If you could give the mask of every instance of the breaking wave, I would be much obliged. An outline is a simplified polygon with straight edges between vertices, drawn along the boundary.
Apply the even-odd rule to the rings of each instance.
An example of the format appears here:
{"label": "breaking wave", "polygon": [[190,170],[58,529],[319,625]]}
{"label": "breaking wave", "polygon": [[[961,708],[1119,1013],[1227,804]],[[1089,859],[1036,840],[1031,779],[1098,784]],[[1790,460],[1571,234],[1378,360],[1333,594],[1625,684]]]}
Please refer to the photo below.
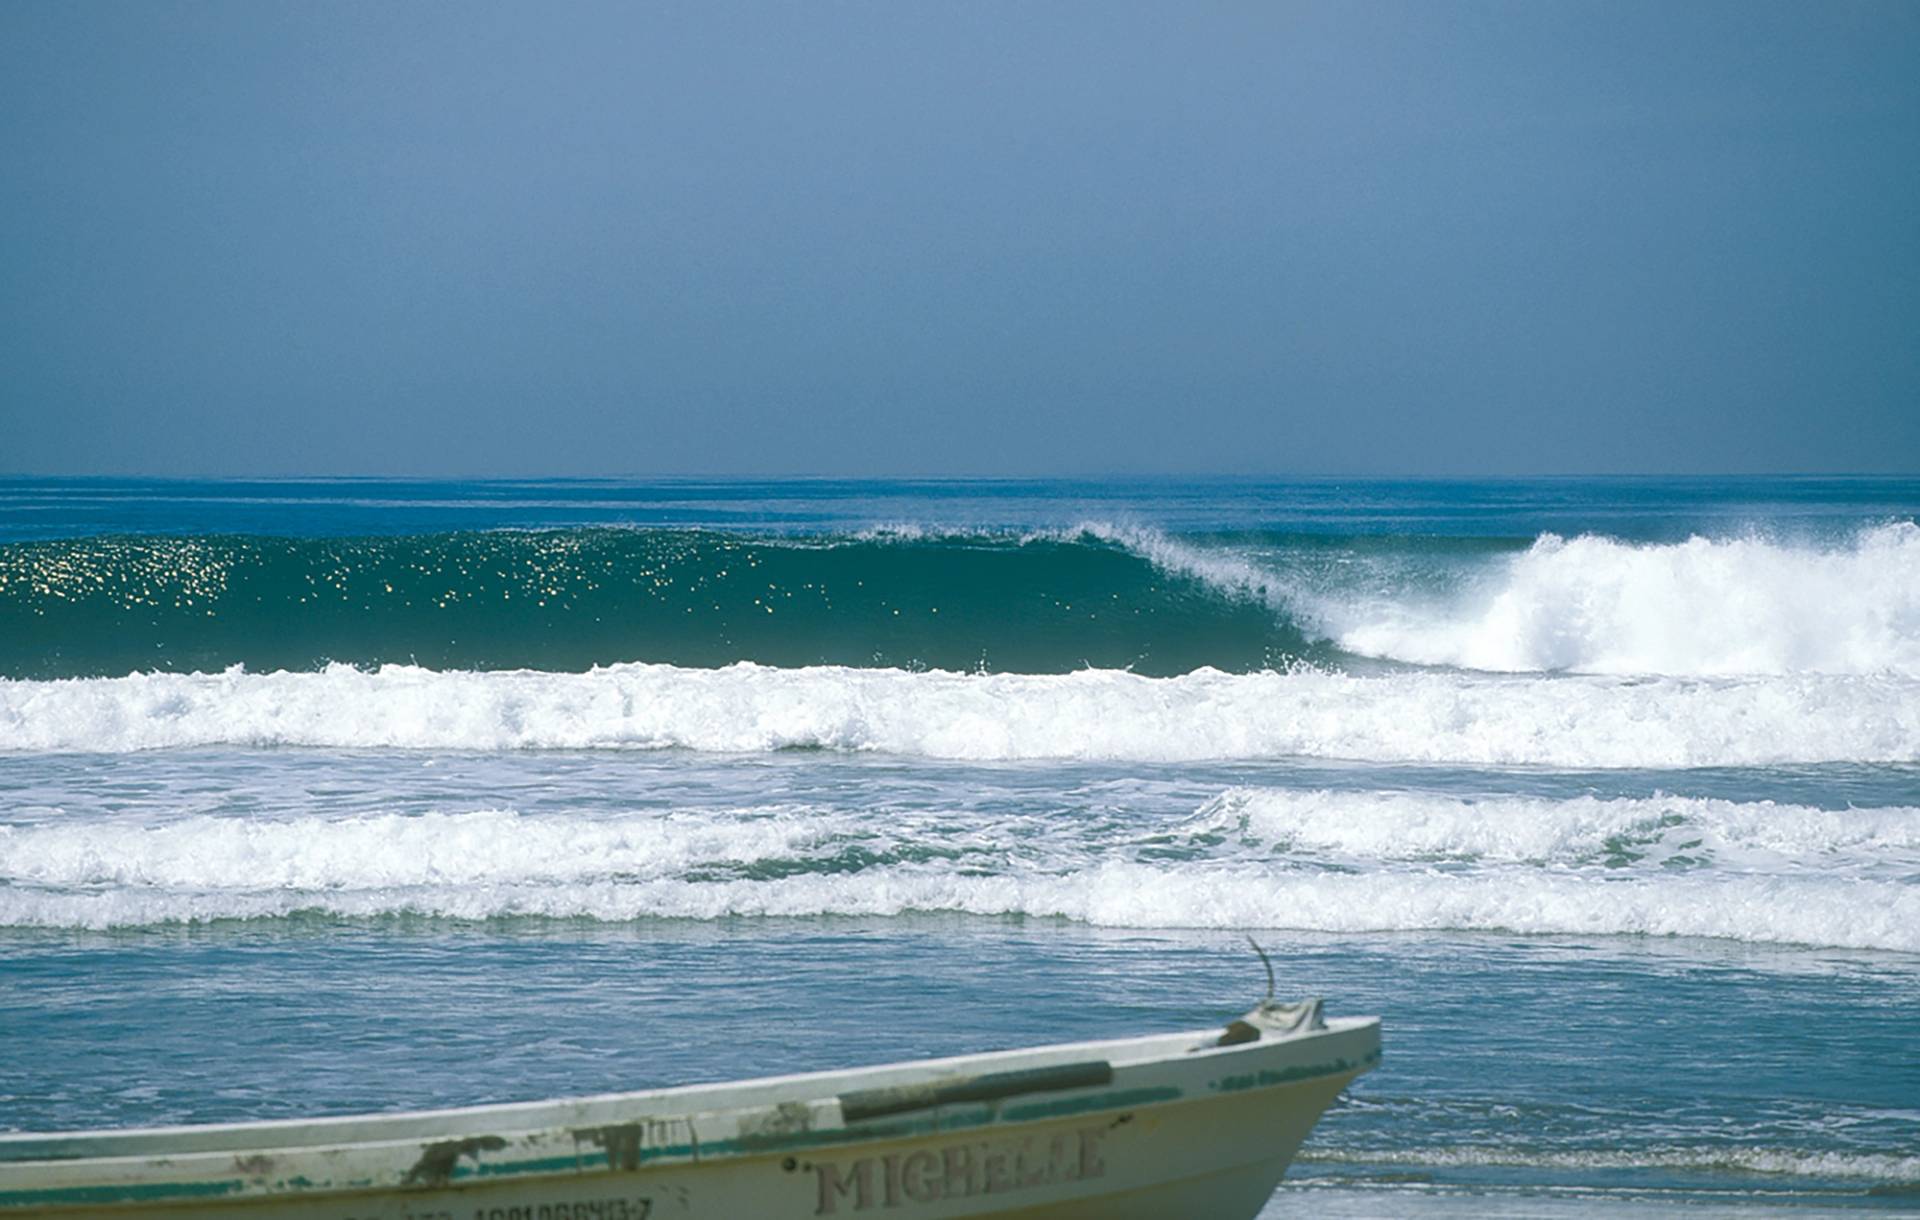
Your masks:
{"label": "breaking wave", "polygon": [[1691,539],[1674,545],[1632,544],[1604,537],[1543,535],[1526,550],[1463,578],[1463,590],[1430,601],[1403,596],[1314,599],[1308,617],[1317,629],[1347,652],[1420,664],[1491,670],[1706,676],[1815,673],[1920,675],[1920,526],[1907,521],[1864,530],[1838,546],[1793,546],[1762,539]]}
{"label": "breaking wave", "polygon": [[1178,535],[1100,521],[1041,532],[954,531],[909,524],[824,536],[769,536],[708,530],[594,528],[359,538],[82,538],[0,544],[0,673],[19,678],[98,676],[137,671],[314,670],[329,662],[572,671],[628,660],[713,668],[741,660],[792,668],[829,665],[1046,673],[1105,667],[1167,677],[1208,667],[1244,673],[1306,661],[1335,666],[1360,659],[1491,671],[1704,676],[1824,674],[1920,676],[1920,526],[1904,520],[1816,543],[1749,537],[1644,544],[1600,536],[1542,535],[1532,541],[1273,534]]}

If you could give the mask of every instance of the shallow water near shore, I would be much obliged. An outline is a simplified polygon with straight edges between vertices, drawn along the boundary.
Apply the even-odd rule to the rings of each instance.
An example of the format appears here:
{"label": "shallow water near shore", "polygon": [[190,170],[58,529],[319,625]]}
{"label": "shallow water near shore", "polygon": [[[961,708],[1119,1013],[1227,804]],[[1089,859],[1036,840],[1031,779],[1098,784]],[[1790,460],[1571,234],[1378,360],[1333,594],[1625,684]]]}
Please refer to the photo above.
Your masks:
{"label": "shallow water near shore", "polygon": [[1920,1206],[1920,481],[1544,481],[1521,484],[277,484],[9,481],[0,498],[0,1128],[59,1129],[410,1109],[672,1084],[1217,1024],[1252,1005],[1266,985],[1249,933],[1273,956],[1280,991],[1385,1019],[1385,1060],[1324,1118],[1267,1215],[1771,1214]]}
{"label": "shallow water near shore", "polygon": [[[3,935],[12,983],[0,1015],[37,1053],[10,1057],[4,1106],[25,1127],[230,1120],[442,1106],[692,1082],[1218,1023],[1260,995],[1265,977],[1249,947],[1233,932],[1105,930],[1059,920],[921,915],[885,918],[592,921],[498,920],[476,926],[412,917],[346,922],[315,916],[274,923],[118,931],[18,930]],[[1694,1200],[1722,1204],[1910,1205],[1885,1185],[1920,1178],[1920,1155],[1910,1143],[1920,1080],[1910,1049],[1920,981],[1904,959],[1877,954],[1686,942],[1429,933],[1385,936],[1267,933],[1283,991],[1329,995],[1341,1013],[1378,1012],[1386,1019],[1388,1057],[1324,1119],[1289,1181],[1319,1207],[1336,1192],[1379,1203],[1478,1194],[1601,1201]]]}

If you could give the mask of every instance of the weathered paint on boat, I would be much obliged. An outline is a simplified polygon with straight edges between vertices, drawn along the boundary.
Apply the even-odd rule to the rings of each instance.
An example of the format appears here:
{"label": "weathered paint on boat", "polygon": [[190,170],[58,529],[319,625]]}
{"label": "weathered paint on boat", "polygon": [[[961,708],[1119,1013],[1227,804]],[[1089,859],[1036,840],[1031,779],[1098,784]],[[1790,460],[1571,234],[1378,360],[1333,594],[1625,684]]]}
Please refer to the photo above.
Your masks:
{"label": "weathered paint on boat", "polygon": [[0,1135],[0,1213],[9,1216],[201,1216],[303,1220],[721,1220],[875,1214],[936,1218],[979,1216],[1105,1220],[1183,1215],[1253,1216],[1270,1195],[1302,1140],[1347,1082],[1379,1061],[1378,1019],[1319,1020],[1317,1001],[1307,1006],[1263,1006],[1226,1029],[1078,1043],[844,1071],[544,1102],[331,1119],[77,1133]]}

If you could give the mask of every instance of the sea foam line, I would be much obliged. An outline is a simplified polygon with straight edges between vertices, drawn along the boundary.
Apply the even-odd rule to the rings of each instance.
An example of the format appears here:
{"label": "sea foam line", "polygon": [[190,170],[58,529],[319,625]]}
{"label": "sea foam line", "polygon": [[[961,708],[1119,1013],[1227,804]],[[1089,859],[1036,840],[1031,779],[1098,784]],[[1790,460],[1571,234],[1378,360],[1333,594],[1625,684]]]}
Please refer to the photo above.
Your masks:
{"label": "sea foam line", "polygon": [[1639,798],[1491,796],[1465,797],[1416,792],[1237,787],[1216,796],[1180,829],[1186,834],[1225,835],[1259,851],[1376,866],[1386,862],[1528,864],[1544,867],[1667,868],[1704,867],[1751,872],[1817,869],[1827,875],[1883,875],[1920,879],[1920,806],[1830,809],[1764,800],[1747,802],[1667,795]]}
{"label": "sea foam line", "polygon": [[768,860],[793,861],[817,852],[823,845],[858,831],[847,815],[776,807],[734,811],[677,811],[607,817],[529,816],[505,809],[265,818],[195,815],[147,825],[122,818],[55,818],[25,826],[0,826],[0,883],[61,889],[168,889],[186,892],[334,891],[588,882],[677,876],[692,868]]}
{"label": "sea foam line", "polygon": [[1390,1165],[1474,1168],[1478,1167],[1625,1170],[1653,1168],[1684,1171],[1733,1172],[1802,1177],[1910,1182],[1920,1181],[1920,1156],[1858,1152],[1824,1152],[1758,1147],[1665,1145],[1617,1150],[1535,1150],[1486,1147],[1302,1149],[1298,1161],[1323,1164]]}
{"label": "sea foam line", "polygon": [[1005,812],[964,814],[917,808],[876,810],[790,806],[523,814],[507,809],[412,813],[47,816],[0,829],[0,925],[93,928],[289,916],[308,911],[355,918],[408,915],[464,920],[518,917],[591,919],[864,916],[931,912],[1058,917],[1116,927],[1270,928],[1321,931],[1498,930],[1531,934],[1680,936],[1920,952],[1920,887],[1911,884],[1920,849],[1920,808],[1841,809],[1664,797],[1549,801],[1523,796],[1458,797],[1414,793],[1233,788],[1184,819],[1123,821]]}
{"label": "sea foam line", "polygon": [[353,918],[411,915],[464,921],[525,917],[623,922],[645,918],[891,916],[919,912],[1062,918],[1109,927],[1265,929],[1336,932],[1497,931],[1521,934],[1672,936],[1920,953],[1920,888],[1908,884],[1801,876],[1700,875],[1604,880],[1549,873],[1291,873],[1250,865],[1195,870],[1110,860],[1066,875],[965,876],[907,866],[886,866],[851,875],[809,874],[774,879],[606,881],[560,884],[499,883],[344,890],[177,891],[143,888],[78,893],[21,886],[0,887],[0,926],[98,928],[285,917],[306,912]]}
{"label": "sea foam line", "polygon": [[1316,757],[1387,761],[1651,768],[1840,761],[1920,761],[1920,681],[1891,677],[1801,676],[1726,680],[1510,677],[1437,672],[1360,677],[1310,671],[1231,674],[1209,670],[1158,680],[1110,669],[1059,675],[968,674],[826,667],[782,670],[742,663],[717,670],[623,663],[582,673],[434,671],[408,666],[295,673],[137,674],[119,678],[0,682],[0,750],[117,752],[212,745],[488,749],[671,749],[744,753],[797,748],[879,752],[967,760],[1076,759],[1167,761]]}
{"label": "sea foam line", "polygon": [[943,807],[827,808],[803,805],[716,809],[521,812],[493,807],[463,811],[169,815],[163,810],[108,816],[49,812],[36,821],[0,826],[0,884],[71,890],[150,887],[186,891],[351,890],[677,879],[769,865],[768,877],[812,871],[848,875],[907,859],[955,873],[1060,876],[1112,861],[1163,862],[1191,877],[1209,869],[1396,871],[1501,867],[1522,886],[1531,872],[1585,870],[1593,880],[1670,875],[1676,870],[1900,880],[1920,878],[1920,807],[1825,810],[1788,804],[1669,797],[1553,800],[1520,796],[1466,798],[1418,793],[1234,788],[1185,819],[1082,817],[1075,810],[961,811]]}

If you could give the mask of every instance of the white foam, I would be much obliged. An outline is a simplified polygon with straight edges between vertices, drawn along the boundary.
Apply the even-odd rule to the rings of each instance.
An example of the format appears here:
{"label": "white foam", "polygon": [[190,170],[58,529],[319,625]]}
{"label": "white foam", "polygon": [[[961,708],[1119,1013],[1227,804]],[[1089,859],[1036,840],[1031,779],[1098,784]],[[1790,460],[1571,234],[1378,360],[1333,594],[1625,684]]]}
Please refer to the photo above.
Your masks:
{"label": "white foam", "polygon": [[1714,676],[1812,673],[1920,675],[1920,526],[1906,520],[1868,528],[1835,545],[1793,544],[1759,537],[1714,539],[1697,536],[1679,544],[1636,544],[1601,536],[1541,535],[1526,552],[1498,560],[1485,573],[1461,573],[1465,592],[1426,596],[1408,577],[1382,588],[1377,563],[1364,566],[1375,578],[1366,589],[1307,581],[1272,570],[1250,555],[1192,545],[1149,528],[1087,523],[1078,532],[1124,547],[1166,571],[1200,580],[1228,596],[1257,600],[1293,618],[1301,628],[1360,656],[1493,671]]}
{"label": "white foam", "polygon": [[625,663],[581,673],[441,672],[403,665],[365,671],[338,665],[311,673],[140,674],[111,679],[0,682],[0,750],[113,752],[208,745],[508,749],[676,748],[729,753],[812,747],[974,760],[1066,758],[1171,761],[1304,756],[1369,760],[1653,768],[1833,761],[1920,761],[1920,683],[1908,678],[1824,676],[1716,680],[1514,677],[1438,672],[1362,677],[1313,672],[1230,674],[1208,670],[1166,679],[1094,669],[1067,675],[992,675],[841,668],[776,669],[743,663],[717,670]]}
{"label": "white foam", "polygon": [[799,856],[844,827],[844,819],[798,808],[744,811],[688,811],[615,817],[529,817],[507,810],[260,819],[198,815],[147,825],[120,820],[54,818],[25,827],[0,827],[0,879],[13,884],[70,889],[141,888],[210,892],[394,890],[416,887],[543,885],[677,875],[690,867]]}
{"label": "white foam", "polygon": [[[526,916],[627,920],[640,917],[885,916],[921,911],[1061,917],[1115,927],[1265,928],[1349,932],[1469,929],[1552,934],[1687,936],[1920,953],[1920,888],[1912,884],[1919,810],[1826,811],[1765,803],[1487,799],[1233,789],[1161,835],[1137,823],[977,812],[961,817],[936,809],[862,811],[803,807],[523,815],[509,810],[330,816],[188,816],[165,821],[59,816],[0,830],[0,925],[97,927],[282,916],[305,910],[360,917],[411,913],[460,919]],[[1676,868],[1676,845],[1660,839],[1641,859],[1609,864],[1608,832],[1647,824],[1682,837],[1691,862]]]}
{"label": "white foam", "polygon": [[1298,1158],[1301,1162],[1450,1167],[1506,1167],[1587,1170],[1629,1170],[1654,1168],[1681,1171],[1736,1172],[1803,1177],[1909,1182],[1920,1180],[1920,1156],[1866,1153],[1810,1152],[1764,1147],[1664,1145],[1607,1150],[1547,1150],[1483,1147],[1303,1149]]}
{"label": "white foam", "polygon": [[1606,799],[1589,796],[1555,799],[1510,795],[1467,798],[1426,793],[1234,788],[1208,803],[1184,830],[1233,836],[1250,846],[1342,862],[1471,862],[1571,866],[1712,867],[1750,872],[1818,870],[1828,875],[1920,876],[1920,807],[1826,809],[1767,800],[1748,802],[1672,796]]}
{"label": "white foam", "polygon": [[1844,544],[1828,547],[1796,546],[1763,539],[1694,539],[1671,545],[1635,545],[1603,537],[1542,535],[1529,550],[1505,561],[1464,596],[1434,606],[1410,600],[1360,599],[1344,606],[1316,605],[1323,631],[1343,648],[1358,654],[1418,663],[1488,670],[1687,675],[1782,674],[1920,674],[1920,526],[1904,522],[1864,530]]}
{"label": "white foam", "polygon": [[914,911],[1058,917],[1112,927],[1270,929],[1345,932],[1489,930],[1526,934],[1686,936],[1920,953],[1920,888],[1902,883],[1818,878],[1691,875],[1611,881],[1541,872],[1522,878],[1495,872],[1460,875],[1429,871],[1364,875],[1287,873],[1249,864],[1198,870],[1113,860],[1064,875],[971,876],[898,865],[850,875],[810,873],[767,880],[607,880],[558,884],[499,882],[475,885],[321,889],[177,890],[141,887],[88,893],[17,886],[0,889],[0,925],[98,928],[189,921],[275,917],[306,910],[353,917],[408,914],[467,920],[520,916],[626,921],[644,917],[715,919],[731,916],[892,916]]}
{"label": "white foam", "polygon": [[0,826],[0,883],[72,888],[149,886],[206,889],[335,889],[652,879],[679,876],[687,869],[773,860],[803,866],[857,845],[870,861],[894,851],[938,861],[964,855],[966,870],[1061,875],[1114,859],[1178,856],[1195,869],[1241,864],[1402,871],[1438,865],[1531,866],[1535,869],[1588,869],[1603,877],[1689,867],[1743,873],[1901,879],[1920,875],[1920,807],[1822,809],[1800,805],[1677,797],[1552,799],[1519,795],[1467,797],[1411,792],[1236,787],[1174,823],[1150,816],[1088,819],[1019,807],[958,811],[944,806],[686,808],[622,812],[562,807],[532,814],[509,810],[391,812],[173,813],[164,802],[109,814],[48,809],[32,821]]}

